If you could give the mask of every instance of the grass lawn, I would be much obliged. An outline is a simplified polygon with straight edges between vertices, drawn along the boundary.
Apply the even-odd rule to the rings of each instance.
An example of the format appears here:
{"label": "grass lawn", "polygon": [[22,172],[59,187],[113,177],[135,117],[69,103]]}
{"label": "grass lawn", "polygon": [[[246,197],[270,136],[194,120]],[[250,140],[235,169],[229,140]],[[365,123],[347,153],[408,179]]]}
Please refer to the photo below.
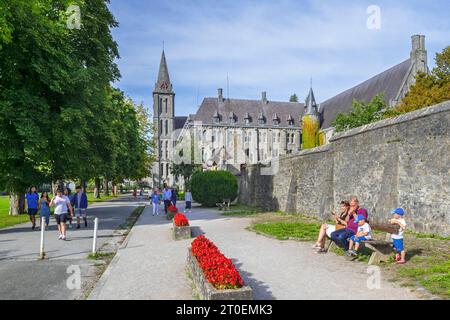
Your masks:
{"label": "grass lawn", "polygon": [[88,192],[87,195],[89,204],[90,203],[92,203],[101,202],[117,198],[117,196],[114,196],[111,194],[108,196],[101,195],[101,198],[98,199],[94,198],[94,193],[92,192]]}
{"label": "grass lawn", "polygon": [[8,214],[9,210],[9,196],[0,196],[0,229],[4,228],[25,222],[29,221],[28,215],[11,216]]}
{"label": "grass lawn", "polygon": [[[396,265],[393,258],[388,262],[380,265],[386,273],[389,281],[398,282],[403,286],[416,287],[420,286],[426,289],[431,293],[443,299],[450,299],[450,242],[448,237],[444,237],[431,234],[422,234],[407,232],[404,241],[407,252],[407,264],[403,265]],[[252,231],[282,240],[315,241],[322,221],[310,217],[298,215],[290,215],[279,212],[277,213],[264,213],[253,215],[253,221],[251,225],[248,229]],[[368,249],[362,251],[356,260],[367,263],[371,253]],[[386,233],[380,232],[374,232],[374,238],[384,239]],[[332,251],[339,255],[344,255],[344,250],[337,248]]]}

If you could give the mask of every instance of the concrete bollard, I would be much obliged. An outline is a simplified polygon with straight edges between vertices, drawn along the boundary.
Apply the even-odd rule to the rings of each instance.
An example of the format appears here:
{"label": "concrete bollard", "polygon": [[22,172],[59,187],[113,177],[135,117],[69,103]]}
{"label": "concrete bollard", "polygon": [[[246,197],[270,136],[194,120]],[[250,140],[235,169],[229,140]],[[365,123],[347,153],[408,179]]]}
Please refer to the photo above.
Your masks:
{"label": "concrete bollard", "polygon": [[44,259],[45,259],[44,241],[45,239],[45,217],[41,217],[41,231],[40,244],[40,248],[39,259],[43,260]]}
{"label": "concrete bollard", "polygon": [[94,232],[93,241],[92,254],[94,254],[96,253],[97,241],[98,223],[98,218],[95,218],[94,223]]}

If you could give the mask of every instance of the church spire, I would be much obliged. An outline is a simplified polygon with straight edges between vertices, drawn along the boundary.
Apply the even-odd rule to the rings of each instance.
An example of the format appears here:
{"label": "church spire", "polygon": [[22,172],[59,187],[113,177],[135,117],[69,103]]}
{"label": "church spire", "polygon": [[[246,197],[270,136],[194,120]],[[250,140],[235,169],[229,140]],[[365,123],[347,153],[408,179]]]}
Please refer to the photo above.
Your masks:
{"label": "church spire", "polygon": [[306,99],[306,114],[317,114],[318,112],[317,104],[316,103],[313,90],[311,85],[309,93]]}
{"label": "church spire", "polygon": [[155,87],[155,91],[160,92],[172,92],[172,85],[170,79],[169,73],[166,60],[165,53],[164,49],[163,48],[160,64],[158,75],[158,79]]}

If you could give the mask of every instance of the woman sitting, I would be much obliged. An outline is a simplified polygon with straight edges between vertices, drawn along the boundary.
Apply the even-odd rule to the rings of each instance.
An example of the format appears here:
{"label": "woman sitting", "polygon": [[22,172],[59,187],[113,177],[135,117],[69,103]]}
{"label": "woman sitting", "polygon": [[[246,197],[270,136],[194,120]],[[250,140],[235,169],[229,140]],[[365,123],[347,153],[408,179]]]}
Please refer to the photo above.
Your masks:
{"label": "woman sitting", "polygon": [[312,249],[318,249],[317,253],[322,253],[326,252],[325,248],[325,244],[326,236],[330,238],[331,233],[337,230],[344,228],[346,226],[350,216],[349,213],[350,207],[350,203],[347,201],[341,201],[340,206],[340,212],[337,216],[335,211],[332,212],[333,217],[337,225],[327,224],[328,223],[322,224],[320,229],[318,239]]}

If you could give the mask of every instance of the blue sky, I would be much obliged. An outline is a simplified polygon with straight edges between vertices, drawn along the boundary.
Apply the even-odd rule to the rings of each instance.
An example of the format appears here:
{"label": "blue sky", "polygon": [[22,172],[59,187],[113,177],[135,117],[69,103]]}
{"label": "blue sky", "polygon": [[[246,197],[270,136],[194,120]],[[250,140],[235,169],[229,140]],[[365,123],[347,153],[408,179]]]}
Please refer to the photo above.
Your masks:
{"label": "blue sky", "polygon": [[[227,74],[229,77],[229,98],[259,99],[261,91],[267,91],[268,99],[286,101],[293,92],[303,101],[308,92],[311,76],[317,101],[323,101],[408,58],[411,47],[411,34],[425,34],[428,52],[429,66],[433,67],[435,54],[450,44],[450,4],[448,0],[413,1],[286,0],[111,0],[110,8],[121,26],[113,31],[122,58],[117,61],[123,78],[116,85],[138,103],[143,102],[147,107],[152,108],[152,93],[157,76],[163,41],[171,78],[176,94],[176,114],[183,115],[194,113],[204,97],[216,96],[218,87],[222,87],[227,95]],[[371,5],[377,5],[381,10],[381,29],[369,30],[366,23],[369,17],[366,9]]]}

